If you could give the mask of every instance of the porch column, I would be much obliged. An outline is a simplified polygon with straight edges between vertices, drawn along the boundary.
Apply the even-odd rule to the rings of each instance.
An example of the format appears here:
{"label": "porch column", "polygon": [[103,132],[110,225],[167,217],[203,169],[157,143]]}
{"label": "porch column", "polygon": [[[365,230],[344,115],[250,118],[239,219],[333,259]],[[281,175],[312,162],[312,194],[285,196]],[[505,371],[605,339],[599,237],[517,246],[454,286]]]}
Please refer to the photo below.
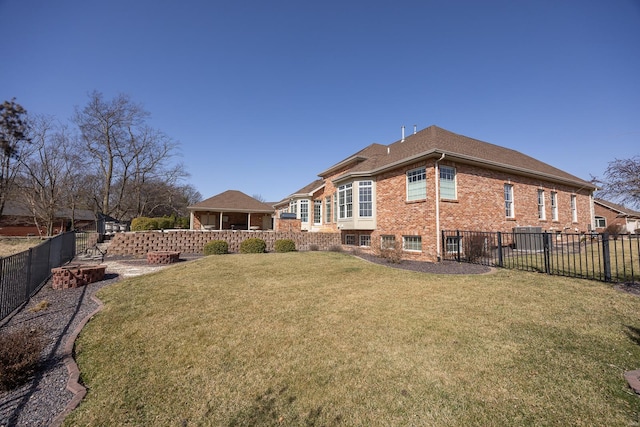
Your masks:
{"label": "porch column", "polygon": [[192,211],[190,211],[190,224],[189,229],[192,230],[194,229],[194,212]]}
{"label": "porch column", "polygon": [[222,210],[219,214],[219,230],[222,230],[223,224],[223,214]]}
{"label": "porch column", "polygon": [[251,213],[248,213],[248,219],[247,230],[251,230]]}

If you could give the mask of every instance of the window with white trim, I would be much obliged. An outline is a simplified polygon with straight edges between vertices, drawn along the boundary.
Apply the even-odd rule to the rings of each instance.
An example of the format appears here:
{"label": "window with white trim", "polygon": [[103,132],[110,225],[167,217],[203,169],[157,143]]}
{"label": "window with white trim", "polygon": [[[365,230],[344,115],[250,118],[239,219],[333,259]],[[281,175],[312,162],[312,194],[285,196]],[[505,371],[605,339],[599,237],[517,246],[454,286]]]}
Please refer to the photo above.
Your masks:
{"label": "window with white trim", "polygon": [[300,200],[300,218],[301,222],[305,223],[309,221],[309,201],[307,200]]}
{"label": "window with white trim", "polygon": [[577,207],[577,198],[575,194],[572,194],[570,204],[571,202],[571,210],[572,222],[578,222]]}
{"label": "window with white trim", "polygon": [[297,214],[297,202],[296,200],[292,200],[291,202],[290,200],[290,209],[289,209],[291,213]]}
{"label": "window with white trim", "polygon": [[351,183],[340,186],[338,189],[338,200],[339,218],[342,219],[348,218],[352,218],[353,215],[352,210],[352,183]]}
{"label": "window with white trim", "polygon": [[446,249],[447,253],[457,253],[459,249],[461,251],[462,251],[462,247],[460,246],[461,238],[462,237],[454,236],[447,236],[446,239]]}
{"label": "window with white trim", "polygon": [[395,249],[395,236],[393,235],[382,235],[381,238],[381,249]]}
{"label": "window with white trim", "polygon": [[544,190],[539,189],[537,193],[538,205],[538,217],[541,221],[546,219],[545,204],[545,199]]}
{"label": "window with white trim", "polygon": [[551,204],[552,220],[554,221],[558,221],[558,209],[557,196],[557,192],[553,191],[550,194],[551,200]]}
{"label": "window with white trim", "polygon": [[410,201],[418,200],[422,200],[426,199],[426,168],[424,167],[414,169],[406,172],[407,180],[407,200]]}
{"label": "window with white trim", "polygon": [[421,251],[422,247],[421,236],[403,236],[403,250],[408,251]]}
{"label": "window with white trim", "polygon": [[457,199],[456,190],[456,169],[452,167],[446,166],[440,166],[440,199],[446,199],[453,200]]}
{"label": "window with white trim", "polygon": [[335,193],[333,195],[333,204],[334,208],[333,221],[334,223],[337,222],[338,216],[338,195],[339,194]]}
{"label": "window with white trim", "polygon": [[505,214],[507,218],[514,218],[513,193],[513,185],[509,184],[504,184],[504,190],[505,210]]}
{"label": "window with white trim", "polygon": [[359,239],[360,246],[363,246],[367,247],[371,246],[371,236],[369,235],[361,235],[360,234]]}
{"label": "window with white trim", "polygon": [[320,200],[314,200],[314,224],[317,225],[321,224],[322,218],[322,201]]}
{"label": "window with white trim", "polygon": [[361,181],[358,186],[359,188],[359,217],[372,217],[372,181]]}
{"label": "window with white trim", "polygon": [[606,223],[606,219],[605,217],[597,216],[595,218],[595,227],[598,228],[605,228],[607,227]]}
{"label": "window with white trim", "polygon": [[325,222],[326,224],[331,223],[332,219],[332,200],[331,196],[325,198]]}
{"label": "window with white trim", "polygon": [[356,243],[356,236],[353,234],[349,234],[345,235],[345,244],[348,245],[355,245]]}

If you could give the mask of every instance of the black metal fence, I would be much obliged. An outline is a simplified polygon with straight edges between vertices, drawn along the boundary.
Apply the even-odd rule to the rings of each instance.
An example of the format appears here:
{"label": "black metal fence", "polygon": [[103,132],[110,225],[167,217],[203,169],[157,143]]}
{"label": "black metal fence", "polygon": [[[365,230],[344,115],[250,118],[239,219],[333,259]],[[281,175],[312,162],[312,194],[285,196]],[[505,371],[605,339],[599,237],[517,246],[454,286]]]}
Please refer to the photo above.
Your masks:
{"label": "black metal fence", "polygon": [[495,232],[461,231],[442,231],[442,259],[499,267],[541,272],[554,275],[583,278],[609,282],[640,283],[640,235],[636,234],[610,235],[606,233],[575,234],[571,233],[535,232]]}
{"label": "black metal fence", "polygon": [[8,257],[0,258],[0,322],[6,317],[29,300],[46,282],[51,274],[51,269],[60,266],[74,258],[76,254],[84,251],[95,244],[97,240],[97,233],[85,233],[67,232],[44,241],[39,245],[28,250]]}

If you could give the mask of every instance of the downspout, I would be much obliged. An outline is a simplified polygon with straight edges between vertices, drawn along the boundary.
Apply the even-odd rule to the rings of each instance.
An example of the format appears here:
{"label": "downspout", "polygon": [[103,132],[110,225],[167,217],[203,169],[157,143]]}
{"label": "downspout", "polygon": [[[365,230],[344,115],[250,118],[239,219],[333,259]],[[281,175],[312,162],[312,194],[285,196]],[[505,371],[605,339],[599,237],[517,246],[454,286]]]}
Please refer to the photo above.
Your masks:
{"label": "downspout", "polygon": [[440,219],[440,207],[439,184],[439,162],[445,158],[445,153],[442,153],[441,157],[435,162],[435,195],[436,203],[435,207],[436,209],[436,232],[437,254],[437,262],[441,261],[441,242]]}

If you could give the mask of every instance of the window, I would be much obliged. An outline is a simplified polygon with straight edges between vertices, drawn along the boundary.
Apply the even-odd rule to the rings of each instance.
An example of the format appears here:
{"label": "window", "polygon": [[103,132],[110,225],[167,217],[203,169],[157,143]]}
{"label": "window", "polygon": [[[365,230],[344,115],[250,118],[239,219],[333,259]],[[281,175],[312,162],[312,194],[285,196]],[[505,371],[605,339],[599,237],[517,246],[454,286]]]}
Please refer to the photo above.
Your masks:
{"label": "window", "polygon": [[360,235],[359,238],[360,242],[360,246],[364,246],[369,247],[371,244],[371,239],[370,235]]}
{"label": "window", "polygon": [[417,169],[411,170],[407,172],[407,201],[426,199],[426,168],[422,167]]}
{"label": "window", "polygon": [[331,196],[325,198],[325,211],[326,209],[325,216],[325,223],[331,223],[332,219],[332,200]]}
{"label": "window", "polygon": [[553,191],[551,193],[551,202],[552,220],[554,221],[558,221],[558,211],[557,196],[557,192]]}
{"label": "window", "polygon": [[349,235],[345,235],[345,244],[348,245],[355,245],[356,243],[356,236],[352,234],[347,234]]}
{"label": "window", "polygon": [[598,228],[605,228],[607,227],[606,222],[606,218],[598,216],[596,216],[595,219],[595,227]]}
{"label": "window", "polygon": [[309,201],[307,200],[300,200],[300,218],[301,222],[305,223],[309,221]]}
{"label": "window", "polygon": [[372,181],[363,181],[359,183],[359,217],[372,217]]}
{"label": "window", "polygon": [[334,223],[337,222],[338,214],[338,198],[337,193],[334,193],[333,196],[334,213],[333,217]]}
{"label": "window", "polygon": [[321,224],[322,205],[322,201],[320,200],[314,200],[314,224]]}
{"label": "window", "polygon": [[544,190],[538,190],[538,217],[541,221],[546,219],[545,209],[545,205]]}
{"label": "window", "polygon": [[457,253],[459,249],[461,252],[462,248],[460,245],[460,238],[457,236],[449,236],[447,237],[446,238],[446,249],[447,253]]}
{"label": "window", "polygon": [[340,186],[338,190],[338,199],[339,219],[352,218],[352,184],[351,183]]}
{"label": "window", "polygon": [[440,199],[447,199],[454,200],[457,198],[456,193],[456,172],[455,168],[446,166],[440,166]]}
{"label": "window", "polygon": [[504,190],[505,210],[505,214],[507,218],[514,218],[513,195],[513,185],[509,184],[504,184]]}
{"label": "window", "polygon": [[395,236],[393,235],[382,235],[381,238],[381,249],[395,249]]}
{"label": "window", "polygon": [[410,251],[422,251],[421,237],[422,236],[403,236],[403,250]]}
{"label": "window", "polygon": [[572,222],[576,222],[578,221],[577,212],[577,206],[576,195],[571,195],[571,210]]}
{"label": "window", "polygon": [[293,213],[297,214],[297,201],[293,200],[290,203],[290,212]]}

